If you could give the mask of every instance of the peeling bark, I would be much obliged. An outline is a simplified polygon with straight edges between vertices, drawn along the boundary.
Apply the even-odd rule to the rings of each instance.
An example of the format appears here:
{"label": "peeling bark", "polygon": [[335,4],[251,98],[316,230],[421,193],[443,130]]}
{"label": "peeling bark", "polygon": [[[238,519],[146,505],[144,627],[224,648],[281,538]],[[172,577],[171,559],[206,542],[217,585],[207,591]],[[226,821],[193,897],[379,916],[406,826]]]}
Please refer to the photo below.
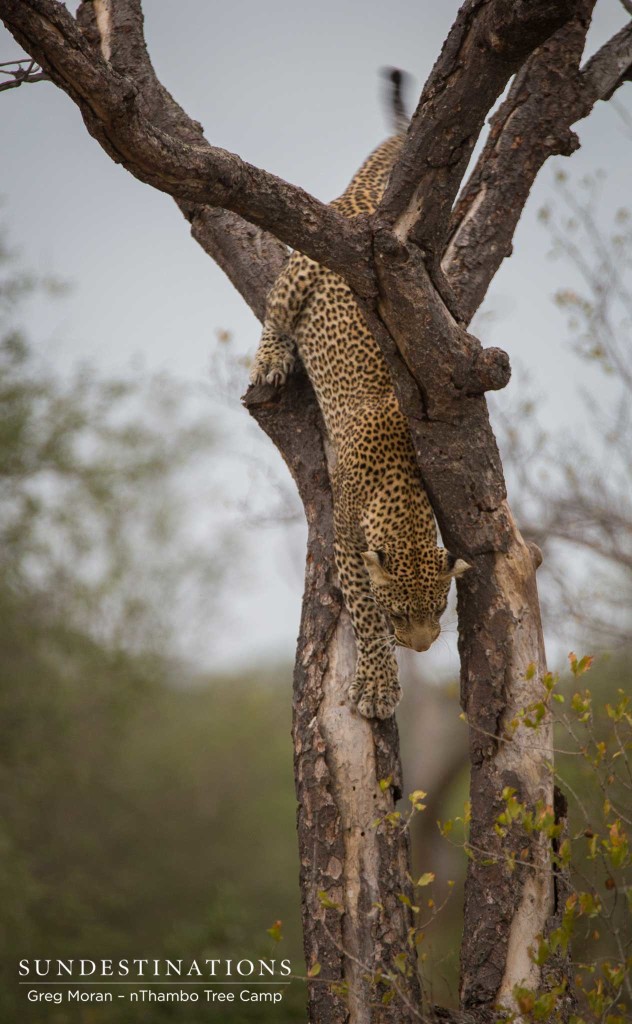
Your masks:
{"label": "peeling bark", "polygon": [[[534,732],[521,725],[514,731],[508,727],[520,710],[541,697],[541,683],[546,667],[533,564],[530,553],[507,512],[513,535],[507,551],[485,557],[486,578],[472,583],[472,592],[463,596],[461,611],[465,623],[476,620],[477,626],[461,638],[463,704],[470,726],[472,825],[470,839],[475,858],[469,864],[466,892],[466,917],[461,954],[462,970],[461,994],[464,1007],[470,1008],[496,1000],[513,1009],[513,989],[516,984],[539,987],[539,969],[529,958],[537,937],[545,933],[553,908],[553,877],[548,839],[509,832],[505,837],[494,834],[494,824],[505,806],[502,796],[505,786],[516,790],[518,799],[532,809],[538,801],[553,807],[553,786],[549,763],[552,756],[551,724],[543,723],[534,746]],[[531,866],[511,869],[509,858],[519,852]],[[535,674],[528,679],[529,665]]]}

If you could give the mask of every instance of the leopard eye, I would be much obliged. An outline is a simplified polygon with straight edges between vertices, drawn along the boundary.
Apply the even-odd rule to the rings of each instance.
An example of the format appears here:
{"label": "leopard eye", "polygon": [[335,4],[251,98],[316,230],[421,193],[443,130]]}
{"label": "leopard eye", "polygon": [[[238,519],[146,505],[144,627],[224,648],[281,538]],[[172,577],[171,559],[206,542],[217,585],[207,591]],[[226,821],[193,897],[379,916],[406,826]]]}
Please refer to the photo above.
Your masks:
{"label": "leopard eye", "polygon": [[402,613],[389,612],[389,616],[394,624],[405,624],[410,620],[406,614]]}

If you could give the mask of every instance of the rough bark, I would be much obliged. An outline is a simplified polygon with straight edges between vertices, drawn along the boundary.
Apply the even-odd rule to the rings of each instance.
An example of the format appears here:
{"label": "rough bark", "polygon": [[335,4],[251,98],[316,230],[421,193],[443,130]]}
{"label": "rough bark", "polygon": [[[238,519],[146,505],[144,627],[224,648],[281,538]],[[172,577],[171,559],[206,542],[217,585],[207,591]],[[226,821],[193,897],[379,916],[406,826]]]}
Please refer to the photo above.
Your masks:
{"label": "rough bark", "polygon": [[[424,90],[400,163],[375,221],[347,221],[308,195],[204,141],[201,126],[185,114],[156,78],[143,41],[141,0],[82,3],[76,21],[53,0],[0,0],[3,21],[55,83],[77,103],[89,129],[108,154],[140,178],[174,197],[192,227],[192,235],[223,268],[259,318],[264,313],[266,292],[283,264],[288,242],[343,275],[353,286],[391,368],[400,402],[409,419],[420,467],[447,546],[475,566],[459,583],[459,622],[463,703],[470,725],[472,828],[462,956],[462,1014],[435,1009],[436,1019],[481,1023],[495,1018],[493,1004],[512,1005],[514,983],[554,984],[567,968],[561,962],[542,976],[528,956],[535,935],[552,927],[559,906],[549,847],[542,839],[521,837],[525,864],[511,874],[507,866],[517,838],[494,829],[506,785],[528,805],[553,804],[545,725],[535,751],[524,729],[510,732],[506,725],[539,691],[545,664],[535,580],[536,558],[523,542],[507,504],[502,470],[483,393],[508,383],[509,361],[499,349],[484,349],[464,328],[506,252],[535,174],[549,153],[573,150],[569,125],[630,75],[630,37],[624,29],[580,73],[577,69],[592,2],[467,0]],[[333,571],[331,497],[324,430],[311,386],[298,374],[279,395],[266,388],[250,391],[245,402],[286,460],[303,500],[309,528],[304,603],[294,682],[294,733],[303,916],[307,965],[321,964],[321,973],[310,984],[310,1020],[321,1024],[418,1020],[420,1000],[416,975],[401,981],[401,997],[389,1006],[377,1004],[365,977],[405,949],[408,912],[397,896],[407,891],[408,837],[397,830],[371,829],[373,819],[389,811],[401,789],[395,722],[368,723],[347,707],[344,696],[354,663],[353,640]],[[450,222],[450,245],[443,251],[450,209],[484,117],[513,72],[522,66]],[[348,982],[349,1006],[326,982]],[[384,793],[377,782],[390,775],[393,783]]]}

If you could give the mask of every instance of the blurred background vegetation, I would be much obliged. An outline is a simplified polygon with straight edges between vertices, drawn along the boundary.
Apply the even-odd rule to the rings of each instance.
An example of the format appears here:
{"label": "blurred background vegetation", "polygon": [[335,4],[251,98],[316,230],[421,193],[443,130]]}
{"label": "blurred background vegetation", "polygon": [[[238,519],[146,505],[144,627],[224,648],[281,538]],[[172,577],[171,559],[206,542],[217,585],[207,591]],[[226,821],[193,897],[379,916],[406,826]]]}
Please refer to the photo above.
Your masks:
{"label": "blurred background vegetation", "polygon": [[[291,665],[220,675],[201,670],[186,657],[186,630],[208,629],[218,610],[208,595],[224,593],[226,567],[239,557],[239,546],[228,532],[212,537],[191,530],[187,503],[200,501],[196,488],[218,449],[209,418],[181,384],[167,377],[105,379],[86,366],[62,379],[19,328],[21,303],[34,291],[61,292],[60,284],[26,274],[8,248],[0,247],[0,904],[2,908],[0,1022],[129,1022],[129,1008],[29,1006],[14,980],[20,957],[291,957],[297,973],[302,971],[290,716]],[[595,190],[588,186],[581,201],[560,181],[559,204],[542,215],[556,248],[584,278],[584,289],[559,292],[579,358],[595,361],[595,371],[615,377],[616,400],[604,411],[584,396],[592,437],[584,451],[575,440],[549,436],[526,385],[516,406],[498,405],[496,416],[514,504],[526,533],[546,549],[542,583],[549,635],[557,652],[577,642],[600,651],[590,678],[595,701],[615,703],[629,676],[632,509],[629,486],[632,358],[622,336],[632,321],[629,281],[632,245],[627,216],[621,211],[611,237],[601,237],[592,218]],[[421,679],[417,660],[404,659],[409,708],[401,727],[407,789],[427,790],[427,809],[412,822],[415,871],[436,876],[422,891],[429,924],[422,949],[430,998],[456,1005],[462,886],[466,860],[461,844],[443,839],[436,823],[462,815],[467,793],[467,743],[456,679]],[[559,760],[560,776],[569,783],[572,834],[579,842],[604,819],[603,794],[587,760],[570,753]],[[229,1024],[245,1020],[302,1021],[302,982],[294,981],[280,1007],[225,1007],[221,1017]],[[616,957],[623,897],[603,929],[591,920],[580,936],[577,957]],[[133,1019],[145,1024],[206,1017],[189,1007],[136,1005]],[[613,899],[612,872],[584,854],[579,869],[606,901]],[[281,486],[275,516],[292,518],[296,508]],[[279,918],[284,936],[278,946],[265,931]],[[611,738],[610,725],[596,724],[593,739]]]}
{"label": "blurred background vegetation", "polygon": [[[60,292],[58,283],[26,275],[6,247],[0,249],[0,749],[0,903],[2,907],[0,1015],[1,1022],[93,1020],[94,1007],[34,1007],[15,984],[17,960],[22,957],[243,957],[300,955],[291,740],[290,666],[209,679],[183,657],[173,635],[185,617],[190,628],[209,628],[208,617],[217,614],[207,595],[218,590],[230,537],[192,538],[187,518],[187,475],[205,472],[216,443],[204,417],[191,410],[187,389],[168,377],[103,379],[85,366],[65,380],[30,345],[18,327],[20,305],[34,289]],[[148,1022],[172,1019],[178,1008],[138,1005],[133,1019]],[[97,1006],[98,1020],[129,1020],[129,1010]],[[284,921],[283,954],[265,931],[279,917]],[[300,1014],[302,992],[288,994],[282,1012]],[[241,1020],[243,1007],[221,1013],[226,1021]],[[263,1019],[264,1010],[251,1006],[248,1020]]]}

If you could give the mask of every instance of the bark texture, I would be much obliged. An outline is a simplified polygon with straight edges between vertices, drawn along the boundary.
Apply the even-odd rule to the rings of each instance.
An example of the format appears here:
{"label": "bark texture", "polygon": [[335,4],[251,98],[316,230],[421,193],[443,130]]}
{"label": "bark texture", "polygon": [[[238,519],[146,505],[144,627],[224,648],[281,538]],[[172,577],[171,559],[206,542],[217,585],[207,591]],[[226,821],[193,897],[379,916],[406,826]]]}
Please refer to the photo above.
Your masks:
{"label": "bark texture", "polygon": [[[631,76],[632,34],[626,27],[580,69],[593,0],[466,0],[427,83],[384,201],[373,218],[348,221],[304,192],[204,140],[202,127],[187,116],[155,76],[143,37],[142,0],[94,0],[80,4],[76,20],[54,0],[0,0],[3,22],[51,80],[75,101],[91,134],[110,156],[137,177],[172,196],[191,226],[192,236],[221,267],[259,318],[264,316],[266,295],[292,245],[339,273],[351,284],[390,366],[401,406],[408,417],[420,468],[447,547],[475,566],[459,583],[459,640],[462,665],[462,702],[470,724],[472,851],[466,890],[460,1012],[433,1008],[434,1019],[472,1024],[496,1020],[495,1004],[513,1007],[513,985],[552,986],[565,977],[566,963],[553,963],[542,973],[528,954],[537,935],[555,926],[563,897],[563,880],[553,874],[549,844],[535,835],[513,874],[507,868],[517,837],[494,829],[507,786],[529,807],[554,804],[545,725],[536,751],[524,729],[507,728],[521,707],[538,697],[545,663],[535,577],[538,560],[521,538],[507,503],[503,473],[483,394],[508,383],[510,368],[504,351],[484,348],[465,329],[505,255],[534,178],[549,154],[571,153],[577,144],[570,126]],[[294,680],[294,743],[306,967],[321,966],[309,986],[309,1019],[320,1024],[413,1022],[423,1016],[417,971],[401,975],[394,1002],[384,1005],[369,978],[406,950],[410,913],[399,897],[409,891],[407,832],[371,827],[372,821],[392,810],[402,788],[395,721],[368,723],[346,705],[345,694],[355,661],[354,642],[333,569],[332,503],[323,423],[309,381],[298,373],[279,395],[268,388],[251,389],[244,402],[282,454],[297,484],[309,525],[305,590]],[[492,120],[488,141],[455,205],[461,180],[488,111],[515,72],[507,98]]]}

